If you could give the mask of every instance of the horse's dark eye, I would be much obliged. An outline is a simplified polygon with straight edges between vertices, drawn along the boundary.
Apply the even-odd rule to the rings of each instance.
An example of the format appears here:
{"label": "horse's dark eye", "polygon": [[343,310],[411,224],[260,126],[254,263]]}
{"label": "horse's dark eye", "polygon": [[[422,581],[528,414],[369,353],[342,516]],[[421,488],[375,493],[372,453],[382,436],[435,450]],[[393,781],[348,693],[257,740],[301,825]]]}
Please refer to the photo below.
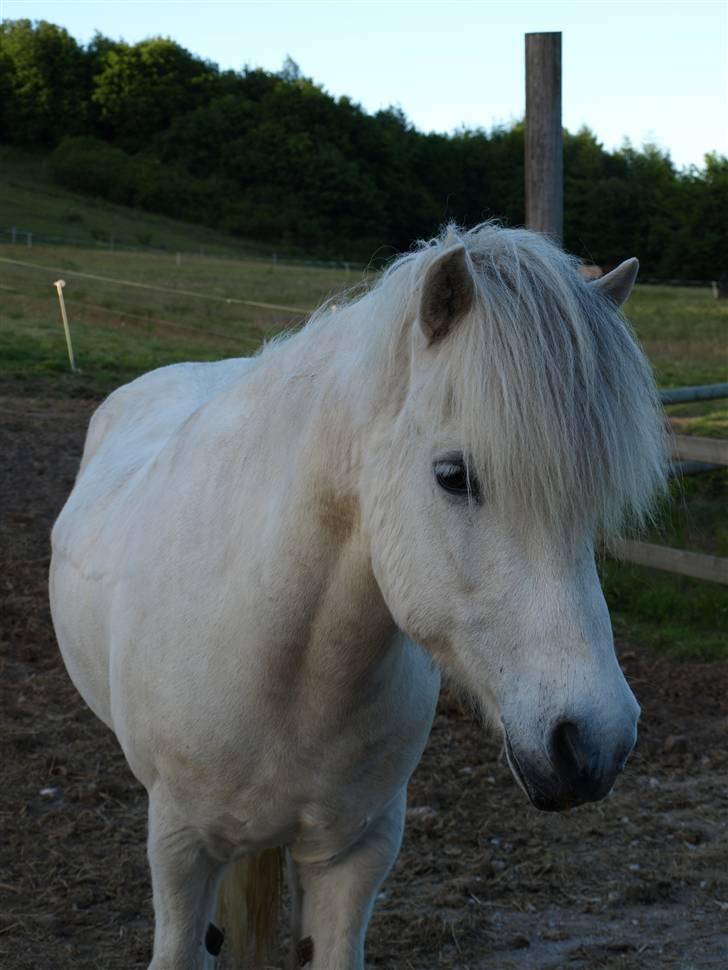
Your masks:
{"label": "horse's dark eye", "polygon": [[480,497],[479,485],[472,473],[468,474],[468,470],[465,461],[461,458],[447,458],[439,460],[434,463],[434,472],[437,483],[444,490],[451,494],[470,498],[477,501]]}

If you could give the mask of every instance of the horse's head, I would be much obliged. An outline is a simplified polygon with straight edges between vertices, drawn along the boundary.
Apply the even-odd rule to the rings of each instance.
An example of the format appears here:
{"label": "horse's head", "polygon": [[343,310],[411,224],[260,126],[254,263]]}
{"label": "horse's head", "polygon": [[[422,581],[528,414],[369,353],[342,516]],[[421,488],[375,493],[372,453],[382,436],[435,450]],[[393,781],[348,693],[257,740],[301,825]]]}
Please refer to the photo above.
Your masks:
{"label": "horse's head", "polygon": [[625,509],[639,517],[664,478],[664,450],[659,409],[649,368],[618,308],[630,292],[638,267],[632,259],[595,284],[580,280],[572,262],[542,237],[488,227],[427,250],[412,261],[402,376],[405,387],[393,418],[375,424],[364,453],[362,505],[375,575],[397,624],[412,638],[424,645],[502,729],[509,763],[519,783],[538,809],[562,809],[607,795],[635,743],[639,709],[616,661],[609,617],[596,570],[594,546],[599,530],[616,523]]}

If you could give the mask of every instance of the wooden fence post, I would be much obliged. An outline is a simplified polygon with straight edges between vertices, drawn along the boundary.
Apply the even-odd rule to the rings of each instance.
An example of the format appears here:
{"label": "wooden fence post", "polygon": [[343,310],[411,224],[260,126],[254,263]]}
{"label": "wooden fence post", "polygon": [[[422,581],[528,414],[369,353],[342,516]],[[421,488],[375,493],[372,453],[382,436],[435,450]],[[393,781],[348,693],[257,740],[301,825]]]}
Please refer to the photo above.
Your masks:
{"label": "wooden fence post", "polygon": [[547,234],[560,244],[563,237],[563,154],[561,108],[561,32],[525,34],[526,74],[525,190],[527,227]]}

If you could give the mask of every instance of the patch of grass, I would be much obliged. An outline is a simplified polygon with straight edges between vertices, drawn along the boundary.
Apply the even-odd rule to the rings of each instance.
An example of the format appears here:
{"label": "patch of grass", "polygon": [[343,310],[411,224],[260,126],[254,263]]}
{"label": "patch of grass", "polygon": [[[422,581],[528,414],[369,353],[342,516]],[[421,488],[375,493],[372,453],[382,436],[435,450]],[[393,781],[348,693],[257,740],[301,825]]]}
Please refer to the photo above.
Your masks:
{"label": "patch of grass", "polygon": [[671,480],[669,495],[661,504],[653,524],[644,538],[648,541],[728,557],[728,467],[700,475],[688,476]]}
{"label": "patch of grass", "polygon": [[[182,360],[251,355],[267,337],[296,325],[325,297],[355,281],[343,271],[278,264],[274,272],[265,264],[214,257],[186,256],[179,268],[173,255],[87,250],[34,246],[30,251],[0,246],[0,256],[20,261],[23,265],[0,262],[0,375],[36,393],[102,395],[146,370]],[[80,374],[70,374],[54,281],[60,277],[67,281],[64,291]],[[273,309],[234,301],[273,304]],[[90,274],[90,278],[73,276],[75,270]],[[151,286],[148,290],[128,284]]]}
{"label": "patch of grass", "polygon": [[693,404],[673,405],[666,409],[670,417],[675,431],[682,434],[689,434],[722,438],[728,438],[728,399],[719,399],[711,401],[697,402]]}
{"label": "patch of grass", "polygon": [[616,636],[644,642],[673,656],[718,659],[728,657],[728,593],[723,586],[623,563],[605,561],[601,566],[601,577]]}
{"label": "patch of grass", "polygon": [[120,385],[148,370],[184,359],[212,360],[225,356],[192,340],[185,342],[178,339],[173,343],[149,333],[140,341],[138,332],[131,330],[102,330],[88,326],[76,328],[74,334],[74,352],[81,369],[75,373],[70,371],[62,328],[38,319],[27,320],[22,332],[3,326],[0,318],[0,372],[5,380],[14,381],[28,393],[101,398]]}
{"label": "patch of grass", "polygon": [[[728,588],[720,584],[701,581],[631,564],[606,560],[600,566],[604,591],[617,634],[646,642],[675,656],[728,657]],[[728,469],[721,469],[707,474],[672,480],[669,494],[661,504],[652,527],[640,538],[653,543],[721,556],[728,556]]]}
{"label": "patch of grass", "polygon": [[660,286],[636,286],[626,308],[626,313],[633,325],[654,368],[658,384],[663,387],[685,386],[723,382],[728,381],[728,302],[714,299],[709,288]]}

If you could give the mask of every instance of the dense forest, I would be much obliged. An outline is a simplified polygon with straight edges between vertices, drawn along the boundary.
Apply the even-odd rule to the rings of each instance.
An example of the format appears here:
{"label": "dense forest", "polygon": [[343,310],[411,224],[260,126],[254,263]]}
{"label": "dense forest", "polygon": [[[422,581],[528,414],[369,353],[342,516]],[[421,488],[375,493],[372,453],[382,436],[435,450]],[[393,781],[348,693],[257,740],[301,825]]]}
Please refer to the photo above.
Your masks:
{"label": "dense forest", "polygon": [[[54,179],[62,186],[113,201],[222,228],[250,239],[288,245],[312,254],[367,259],[378,247],[408,248],[414,239],[430,236],[448,219],[468,226],[493,216],[512,226],[524,223],[523,125],[442,134],[418,132],[397,107],[369,114],[347,97],[334,98],[288,60],[277,74],[254,68],[228,72],[195,56],[171,40],[158,38],[132,45],[97,34],[87,46],[80,45],[64,29],[43,21],[15,20],[0,24],[0,137],[4,142],[46,152]],[[606,151],[590,130],[565,134],[565,247],[590,261],[609,266],[627,255],[638,254],[647,277],[709,279],[719,277],[728,268],[728,158],[709,154],[702,168],[677,169],[666,152],[654,146]]]}

